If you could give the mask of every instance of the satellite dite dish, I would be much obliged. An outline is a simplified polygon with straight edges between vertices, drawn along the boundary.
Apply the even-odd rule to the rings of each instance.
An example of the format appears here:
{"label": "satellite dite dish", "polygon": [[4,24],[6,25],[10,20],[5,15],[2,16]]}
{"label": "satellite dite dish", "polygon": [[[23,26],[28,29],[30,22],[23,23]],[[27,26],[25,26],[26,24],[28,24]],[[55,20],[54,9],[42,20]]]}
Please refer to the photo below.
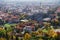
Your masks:
{"label": "satellite dite dish", "polygon": [[28,20],[24,19],[26,20],[19,20],[23,22],[28,22]]}
{"label": "satellite dite dish", "polygon": [[44,18],[43,21],[50,21],[52,19],[50,18]]}

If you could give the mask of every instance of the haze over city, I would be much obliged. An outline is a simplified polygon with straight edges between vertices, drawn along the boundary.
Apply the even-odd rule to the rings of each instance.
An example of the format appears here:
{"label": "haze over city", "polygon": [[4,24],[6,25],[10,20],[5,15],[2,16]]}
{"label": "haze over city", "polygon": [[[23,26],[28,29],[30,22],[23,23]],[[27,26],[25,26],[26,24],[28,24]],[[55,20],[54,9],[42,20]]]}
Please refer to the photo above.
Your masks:
{"label": "haze over city", "polygon": [[21,1],[21,2],[26,1],[29,2],[27,1],[31,2],[35,2],[33,1],[40,2],[59,2],[60,0],[0,0],[1,1],[9,2],[16,1]]}

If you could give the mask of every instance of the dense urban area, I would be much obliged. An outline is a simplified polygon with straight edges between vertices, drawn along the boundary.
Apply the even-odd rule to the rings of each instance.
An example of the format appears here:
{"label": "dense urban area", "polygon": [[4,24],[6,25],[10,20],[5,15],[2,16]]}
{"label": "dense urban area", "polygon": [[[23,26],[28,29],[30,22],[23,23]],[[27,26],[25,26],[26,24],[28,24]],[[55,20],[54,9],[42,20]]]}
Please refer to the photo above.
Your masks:
{"label": "dense urban area", "polygon": [[58,3],[48,3],[34,2],[2,2],[1,0],[0,5],[0,40],[60,40],[60,4]]}

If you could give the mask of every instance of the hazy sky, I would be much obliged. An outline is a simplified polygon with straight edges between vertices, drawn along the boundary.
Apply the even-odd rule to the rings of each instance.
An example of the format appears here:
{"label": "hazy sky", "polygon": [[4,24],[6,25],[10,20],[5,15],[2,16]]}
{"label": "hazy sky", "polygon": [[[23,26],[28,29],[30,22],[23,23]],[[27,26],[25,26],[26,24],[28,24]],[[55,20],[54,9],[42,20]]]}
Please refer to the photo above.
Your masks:
{"label": "hazy sky", "polygon": [[40,2],[38,1],[43,2],[59,2],[60,0],[4,0],[7,1],[37,1]]}

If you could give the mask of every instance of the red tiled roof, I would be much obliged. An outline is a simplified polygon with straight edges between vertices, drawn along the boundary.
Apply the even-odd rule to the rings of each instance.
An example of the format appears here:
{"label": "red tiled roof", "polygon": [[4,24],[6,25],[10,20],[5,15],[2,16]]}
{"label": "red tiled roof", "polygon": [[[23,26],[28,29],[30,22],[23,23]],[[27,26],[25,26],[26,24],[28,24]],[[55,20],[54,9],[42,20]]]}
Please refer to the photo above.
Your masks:
{"label": "red tiled roof", "polygon": [[19,18],[16,16],[12,16],[12,18]]}
{"label": "red tiled roof", "polygon": [[60,12],[60,7],[58,8],[57,8],[56,12]]}

